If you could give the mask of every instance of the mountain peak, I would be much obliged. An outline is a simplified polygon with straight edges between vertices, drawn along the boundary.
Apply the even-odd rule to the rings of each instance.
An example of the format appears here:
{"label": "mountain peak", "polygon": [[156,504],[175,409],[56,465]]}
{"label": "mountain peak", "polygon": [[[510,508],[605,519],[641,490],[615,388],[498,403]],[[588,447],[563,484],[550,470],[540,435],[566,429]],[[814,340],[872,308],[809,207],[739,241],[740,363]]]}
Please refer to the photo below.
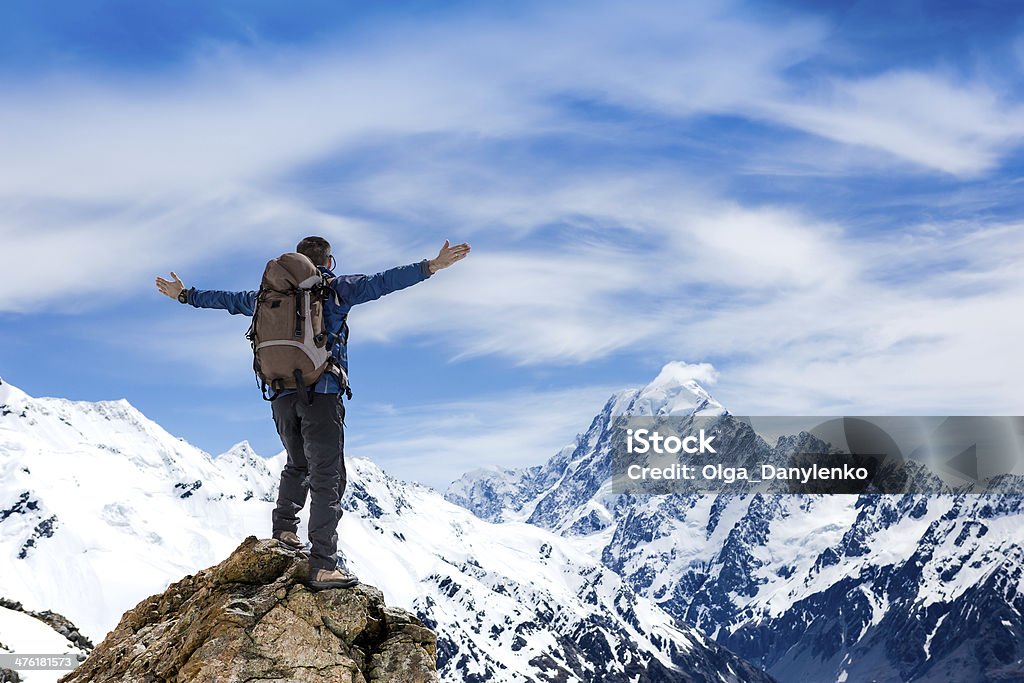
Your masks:
{"label": "mountain peak", "polygon": [[243,440],[233,445],[225,452],[218,457],[218,459],[227,458],[235,458],[246,459],[252,457],[258,457],[255,451],[248,440]]}
{"label": "mountain peak", "polygon": [[8,404],[21,402],[30,399],[30,396],[12,384],[0,377],[0,404]]}
{"label": "mountain peak", "polygon": [[692,364],[681,361],[673,361],[666,364],[655,379],[638,391],[635,398],[631,401],[627,412],[634,415],[665,415],[720,414],[726,412],[723,406],[706,391],[700,382],[710,384],[716,382],[717,374],[712,365],[706,363]]}

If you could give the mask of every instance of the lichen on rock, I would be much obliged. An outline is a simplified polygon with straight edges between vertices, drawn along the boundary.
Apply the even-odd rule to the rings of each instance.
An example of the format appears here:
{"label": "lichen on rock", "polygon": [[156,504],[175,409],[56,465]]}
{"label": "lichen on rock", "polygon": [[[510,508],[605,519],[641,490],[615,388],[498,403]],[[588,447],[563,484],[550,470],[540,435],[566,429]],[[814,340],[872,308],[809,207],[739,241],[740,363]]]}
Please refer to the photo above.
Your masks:
{"label": "lichen on rock", "polygon": [[305,585],[309,565],[302,556],[274,541],[248,537],[224,562],[178,581],[161,594],[146,599],[124,615],[116,628],[75,671],[62,679],[62,683],[158,683],[169,682],[240,683],[255,681],[338,683],[423,683],[436,681],[436,635],[408,612],[386,606],[380,590],[362,583],[353,588],[314,591]]}

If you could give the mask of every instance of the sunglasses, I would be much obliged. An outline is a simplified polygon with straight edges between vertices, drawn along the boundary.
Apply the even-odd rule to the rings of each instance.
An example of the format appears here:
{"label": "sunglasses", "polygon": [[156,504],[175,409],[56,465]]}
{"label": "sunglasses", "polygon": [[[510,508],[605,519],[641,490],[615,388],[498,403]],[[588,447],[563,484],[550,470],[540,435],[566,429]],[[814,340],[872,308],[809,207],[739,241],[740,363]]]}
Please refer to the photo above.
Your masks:
{"label": "sunglasses", "polygon": [[329,255],[328,269],[333,271],[335,269],[336,265],[336,261],[334,255]]}

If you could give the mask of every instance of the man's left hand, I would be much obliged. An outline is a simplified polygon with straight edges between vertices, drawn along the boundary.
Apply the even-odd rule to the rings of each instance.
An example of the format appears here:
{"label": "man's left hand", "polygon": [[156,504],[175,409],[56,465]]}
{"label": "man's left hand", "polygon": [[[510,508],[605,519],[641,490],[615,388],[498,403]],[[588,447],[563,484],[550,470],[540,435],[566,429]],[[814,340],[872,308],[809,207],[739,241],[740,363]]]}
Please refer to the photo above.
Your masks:
{"label": "man's left hand", "polygon": [[442,269],[447,268],[466,257],[472,248],[466,243],[450,246],[449,241],[446,240],[437,257],[428,261],[428,267],[432,274]]}

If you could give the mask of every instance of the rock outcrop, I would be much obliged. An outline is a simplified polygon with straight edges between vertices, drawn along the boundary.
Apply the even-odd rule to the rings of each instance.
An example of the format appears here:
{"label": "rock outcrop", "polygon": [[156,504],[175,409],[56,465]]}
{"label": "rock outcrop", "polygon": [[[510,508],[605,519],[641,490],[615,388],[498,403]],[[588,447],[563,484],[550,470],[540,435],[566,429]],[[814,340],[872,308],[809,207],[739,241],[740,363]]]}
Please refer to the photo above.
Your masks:
{"label": "rock outcrop", "polygon": [[91,651],[94,647],[93,643],[83,635],[73,623],[61,614],[48,610],[38,612],[25,609],[21,603],[0,597],[0,607],[25,614],[41,621],[49,626],[56,632],[67,639],[70,644],[86,651]]}
{"label": "rock outcrop", "polygon": [[[19,602],[0,597],[0,652],[47,652],[72,656],[81,662],[94,647],[92,643],[72,622],[62,615],[49,610],[41,611],[28,610]],[[10,616],[24,616],[28,622],[37,621],[52,629],[54,637],[27,647],[22,631],[27,629],[30,634],[34,631],[23,620],[17,619],[11,620]],[[0,667],[0,683],[21,683],[25,678],[16,670]],[[17,638],[12,642],[11,637]]]}
{"label": "rock outcrop", "polygon": [[318,683],[421,683],[437,681],[435,634],[408,612],[385,606],[381,591],[363,583],[351,589],[312,591],[304,584],[309,566],[302,556],[273,541],[249,537],[222,563],[172,584],[164,593],[146,599],[124,615],[118,625],[78,669],[62,679],[62,683],[157,683],[170,682],[241,683],[249,681],[286,681]]}

